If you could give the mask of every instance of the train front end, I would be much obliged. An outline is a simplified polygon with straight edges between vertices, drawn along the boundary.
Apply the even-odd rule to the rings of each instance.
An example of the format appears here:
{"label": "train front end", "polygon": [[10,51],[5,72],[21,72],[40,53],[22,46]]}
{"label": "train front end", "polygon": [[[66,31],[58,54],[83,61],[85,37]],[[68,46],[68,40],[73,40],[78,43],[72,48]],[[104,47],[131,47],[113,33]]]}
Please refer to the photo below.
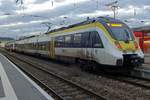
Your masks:
{"label": "train front end", "polygon": [[115,19],[110,19],[112,20],[106,20],[105,26],[107,30],[110,37],[109,38],[110,42],[111,40],[111,45],[109,49],[110,49],[110,53],[111,53],[113,57],[111,58],[115,58],[115,62],[116,64],[114,65],[120,66],[124,66],[132,68],[139,66],[141,66],[144,61],[144,55],[139,46],[132,31],[131,30],[127,25],[120,21]]}

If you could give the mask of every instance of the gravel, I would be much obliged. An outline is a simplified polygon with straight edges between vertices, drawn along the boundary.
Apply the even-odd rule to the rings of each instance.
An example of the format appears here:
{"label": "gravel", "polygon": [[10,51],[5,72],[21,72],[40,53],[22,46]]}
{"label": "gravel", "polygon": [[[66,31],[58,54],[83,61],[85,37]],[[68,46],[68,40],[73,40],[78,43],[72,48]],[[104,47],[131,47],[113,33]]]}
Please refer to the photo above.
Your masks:
{"label": "gravel", "polygon": [[[16,55],[20,57],[20,58],[28,60],[32,59],[32,60],[33,63],[42,64],[42,66],[39,66],[47,69],[48,70],[74,82],[77,83],[82,86],[86,88],[88,88],[93,91],[104,96],[109,100],[150,100],[150,90],[145,89],[129,84],[115,80],[104,77],[96,74],[84,72],[79,69],[78,65],[70,64],[61,64],[46,60],[39,59],[31,57],[25,58],[25,55]],[[50,84],[49,82],[48,84]]]}

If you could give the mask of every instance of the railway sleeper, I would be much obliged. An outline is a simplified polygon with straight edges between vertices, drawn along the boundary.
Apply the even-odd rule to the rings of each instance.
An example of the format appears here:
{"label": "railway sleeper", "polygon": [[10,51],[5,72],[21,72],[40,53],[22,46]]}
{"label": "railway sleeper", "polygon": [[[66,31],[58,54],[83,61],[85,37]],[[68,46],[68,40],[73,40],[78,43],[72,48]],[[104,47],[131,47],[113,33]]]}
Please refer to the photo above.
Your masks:
{"label": "railway sleeper", "polygon": [[85,94],[81,94],[83,95],[76,95],[75,98],[78,98],[80,100],[97,100],[95,99],[90,99],[93,97]]}
{"label": "railway sleeper", "polygon": [[68,90],[66,91],[74,92],[72,91],[77,91],[78,89],[70,87],[66,88],[62,87],[62,88]]}
{"label": "railway sleeper", "polygon": [[64,100],[71,100],[73,98],[69,96],[66,97],[63,97]]}
{"label": "railway sleeper", "polygon": [[59,94],[64,92],[64,90],[62,89],[54,89],[56,92],[57,93]]}
{"label": "railway sleeper", "polygon": [[67,94],[71,95],[79,95],[86,94],[82,91],[72,91]]}
{"label": "railway sleeper", "polygon": [[67,85],[62,87],[64,88],[62,89],[67,89],[71,87]]}

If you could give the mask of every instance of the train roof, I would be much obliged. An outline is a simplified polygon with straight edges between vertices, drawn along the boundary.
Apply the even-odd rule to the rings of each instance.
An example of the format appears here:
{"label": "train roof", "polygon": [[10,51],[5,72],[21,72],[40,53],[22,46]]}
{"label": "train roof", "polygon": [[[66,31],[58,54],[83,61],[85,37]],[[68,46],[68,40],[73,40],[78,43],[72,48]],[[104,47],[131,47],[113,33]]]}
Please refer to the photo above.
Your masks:
{"label": "train roof", "polygon": [[[43,34],[49,34],[55,32],[60,31],[71,28],[78,26],[84,25],[96,22],[99,22],[103,24],[112,22],[113,23],[122,23],[120,20],[109,17],[99,17],[95,18],[91,18],[93,19],[87,18],[87,20],[85,20],[85,21],[70,25],[66,27],[63,27],[49,31],[49,32]],[[41,36],[39,35],[32,35],[34,36],[25,37],[21,38],[15,41],[18,41],[28,39],[35,37]]]}
{"label": "train roof", "polygon": [[72,28],[78,26],[84,25],[96,22],[99,22],[103,24],[106,23],[114,22],[115,23],[122,23],[120,20],[109,17],[96,17],[98,18],[93,18],[91,19],[87,18],[87,20],[82,22],[70,25],[69,26],[56,29],[50,31],[44,34],[50,34],[48,33],[56,32],[62,30],[69,29],[67,28]]}
{"label": "train roof", "polygon": [[133,29],[132,27],[133,31],[137,31],[146,32],[150,33],[150,25],[146,25],[148,26],[142,26],[134,28]]}
{"label": "train roof", "polygon": [[[40,35],[31,35],[33,36],[22,37],[18,39],[18,40],[22,40],[31,38],[39,36]],[[16,40],[16,41],[17,41],[17,40]]]}

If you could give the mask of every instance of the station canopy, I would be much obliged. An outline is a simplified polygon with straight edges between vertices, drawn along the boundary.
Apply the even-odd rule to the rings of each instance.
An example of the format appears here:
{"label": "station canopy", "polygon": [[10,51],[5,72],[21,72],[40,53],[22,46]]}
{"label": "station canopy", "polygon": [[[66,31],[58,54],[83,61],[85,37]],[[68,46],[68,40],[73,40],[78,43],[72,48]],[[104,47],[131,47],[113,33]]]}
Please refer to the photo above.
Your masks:
{"label": "station canopy", "polygon": [[143,26],[135,28],[133,28],[133,31],[139,31],[147,33],[150,33],[150,25],[146,26]]}

